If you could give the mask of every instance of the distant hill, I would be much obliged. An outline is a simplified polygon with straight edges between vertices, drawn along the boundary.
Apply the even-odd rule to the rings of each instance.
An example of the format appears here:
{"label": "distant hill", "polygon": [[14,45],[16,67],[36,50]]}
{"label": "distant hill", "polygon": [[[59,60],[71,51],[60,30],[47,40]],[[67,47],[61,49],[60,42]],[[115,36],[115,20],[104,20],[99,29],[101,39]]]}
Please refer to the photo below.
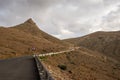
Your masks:
{"label": "distant hill", "polygon": [[82,37],[77,38],[73,38],[64,40],[64,41],[69,42],[75,45],[76,46],[80,46],[85,47],[94,51],[96,51],[100,52],[104,54],[120,61],[120,31],[107,32],[99,31],[100,32],[96,32]]}
{"label": "distant hill", "polygon": [[32,19],[29,19],[23,23],[22,24],[7,28],[4,27],[0,27],[0,59],[5,58],[19,56],[35,54],[39,54],[44,53],[58,51],[63,50],[67,48],[68,48],[69,44],[61,41],[61,40],[58,39],[50,35],[39,29]]}

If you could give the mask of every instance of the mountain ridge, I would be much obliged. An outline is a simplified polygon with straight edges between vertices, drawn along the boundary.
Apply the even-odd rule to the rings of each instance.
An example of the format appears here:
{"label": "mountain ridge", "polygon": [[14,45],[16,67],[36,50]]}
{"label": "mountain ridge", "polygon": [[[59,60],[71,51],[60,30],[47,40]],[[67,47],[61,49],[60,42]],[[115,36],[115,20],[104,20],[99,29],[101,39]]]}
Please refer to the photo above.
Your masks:
{"label": "mountain ridge", "polygon": [[120,61],[119,56],[120,56],[119,52],[120,54],[120,31],[116,31],[106,32],[101,31],[97,32],[90,34],[87,35],[82,37],[74,38],[64,40],[64,41],[69,42],[77,46],[81,46],[87,48],[91,50],[100,52],[107,55],[108,56],[114,57],[116,59]]}
{"label": "mountain ridge", "polygon": [[[61,41],[61,40],[58,39],[54,37],[39,29],[35,22],[30,18],[31,19],[29,19],[23,23],[22,23],[18,25],[7,28],[3,27],[0,28],[0,56],[1,60],[3,58],[12,57],[28,55],[37,54],[45,53],[50,52],[58,51],[63,50],[68,48],[69,44]],[[37,49],[34,51],[32,51],[32,47],[33,48]]]}

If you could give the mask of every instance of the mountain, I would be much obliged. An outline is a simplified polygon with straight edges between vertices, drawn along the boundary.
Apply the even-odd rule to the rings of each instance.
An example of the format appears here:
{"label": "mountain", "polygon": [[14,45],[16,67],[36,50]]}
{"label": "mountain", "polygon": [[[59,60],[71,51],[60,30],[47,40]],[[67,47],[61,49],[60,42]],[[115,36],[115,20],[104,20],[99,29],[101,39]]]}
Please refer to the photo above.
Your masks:
{"label": "mountain", "polygon": [[59,42],[63,43],[63,42],[56,38],[50,35],[39,29],[32,19],[31,18],[29,19],[25,22],[24,23],[13,27],[13,28],[18,29],[25,32],[30,34],[34,36],[36,36],[40,38],[43,38],[54,43],[61,43]]}
{"label": "mountain", "polygon": [[89,49],[95,51],[97,51],[113,58],[118,60],[119,62],[120,60],[120,31],[116,31],[108,32],[98,31],[100,32],[96,32],[82,37],[77,38],[73,38],[64,40],[64,41],[69,42],[75,45],[76,46],[81,46]]}
{"label": "mountain", "polygon": [[69,44],[61,41],[61,40],[58,39],[46,33],[38,28],[38,27],[32,19],[29,19],[23,23],[19,25],[13,26],[8,28],[2,27],[0,27],[0,59],[5,58],[20,56],[27,55],[38,54],[57,51],[63,50],[67,48],[68,48]]}

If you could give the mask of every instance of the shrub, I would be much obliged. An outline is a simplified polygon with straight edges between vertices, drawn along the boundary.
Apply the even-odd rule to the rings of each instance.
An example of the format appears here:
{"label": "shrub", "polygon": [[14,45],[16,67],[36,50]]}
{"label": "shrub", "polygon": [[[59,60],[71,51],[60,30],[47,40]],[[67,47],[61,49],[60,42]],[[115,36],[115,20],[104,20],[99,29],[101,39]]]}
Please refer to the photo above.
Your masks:
{"label": "shrub", "polygon": [[72,71],[67,71],[71,74],[72,74]]}
{"label": "shrub", "polygon": [[17,53],[13,51],[11,53],[15,54]]}
{"label": "shrub", "polygon": [[58,65],[58,67],[62,70],[66,70],[67,69],[66,65]]}
{"label": "shrub", "polygon": [[57,54],[53,54],[51,55],[52,57],[57,56]]}
{"label": "shrub", "polygon": [[44,49],[41,51],[46,52],[48,51]]}
{"label": "shrub", "polygon": [[42,57],[41,55],[40,60],[44,60],[43,61],[47,59],[47,57],[43,56]]}

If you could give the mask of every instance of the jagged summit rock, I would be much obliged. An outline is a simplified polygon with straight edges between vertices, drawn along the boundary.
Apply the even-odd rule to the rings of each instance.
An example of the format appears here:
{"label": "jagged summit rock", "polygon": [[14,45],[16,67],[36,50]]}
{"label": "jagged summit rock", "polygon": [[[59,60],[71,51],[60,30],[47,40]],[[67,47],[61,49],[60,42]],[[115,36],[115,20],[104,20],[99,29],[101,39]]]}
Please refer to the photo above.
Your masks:
{"label": "jagged summit rock", "polygon": [[18,29],[22,31],[26,32],[33,35],[40,36],[42,35],[38,34],[41,32],[39,28],[32,19],[32,18],[29,19],[24,22],[24,23],[17,25],[11,28],[13,28]]}
{"label": "jagged summit rock", "polygon": [[35,23],[32,18],[29,18],[29,19],[24,22],[24,23],[28,23],[35,24]]}

